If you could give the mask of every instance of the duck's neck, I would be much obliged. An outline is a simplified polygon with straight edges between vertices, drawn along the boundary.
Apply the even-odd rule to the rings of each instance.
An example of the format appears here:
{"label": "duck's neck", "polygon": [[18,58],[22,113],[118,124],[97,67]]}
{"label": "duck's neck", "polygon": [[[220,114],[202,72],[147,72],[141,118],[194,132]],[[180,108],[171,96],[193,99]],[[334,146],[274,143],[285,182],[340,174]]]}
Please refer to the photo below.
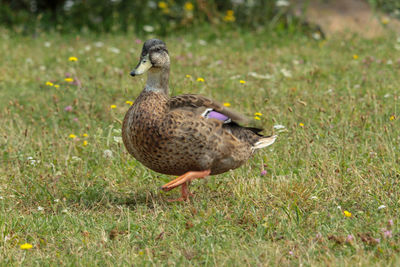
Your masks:
{"label": "duck's neck", "polygon": [[149,70],[148,75],[147,81],[144,90],[150,92],[161,92],[167,95],[169,94],[169,89],[168,85],[169,79],[169,71],[170,71],[169,67],[165,67],[167,68],[162,68],[151,70]]}

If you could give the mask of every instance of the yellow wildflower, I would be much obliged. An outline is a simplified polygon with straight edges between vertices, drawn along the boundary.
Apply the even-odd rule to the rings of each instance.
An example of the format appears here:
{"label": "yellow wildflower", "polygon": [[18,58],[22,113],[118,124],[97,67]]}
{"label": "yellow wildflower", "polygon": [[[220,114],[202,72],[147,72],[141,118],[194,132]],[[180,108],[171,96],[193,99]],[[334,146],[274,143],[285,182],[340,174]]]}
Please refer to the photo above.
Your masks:
{"label": "yellow wildflower", "polygon": [[385,17],[381,19],[382,24],[386,25],[387,24],[388,24],[390,20],[388,19],[390,18]]}
{"label": "yellow wildflower", "polygon": [[69,138],[74,139],[78,136],[75,136],[77,135],[71,134],[70,133]]}
{"label": "yellow wildflower", "polygon": [[89,134],[85,133],[81,135],[84,137],[88,137],[88,135]]}
{"label": "yellow wildflower", "polygon": [[53,86],[54,84],[52,82],[48,81],[46,83],[47,86]]}
{"label": "yellow wildflower", "polygon": [[186,78],[191,78],[192,76],[188,74],[187,73]]}
{"label": "yellow wildflower", "polygon": [[65,78],[64,81],[68,82],[72,82],[75,80],[72,78]]}
{"label": "yellow wildflower", "polygon": [[390,118],[390,122],[391,121],[395,120],[395,116],[393,114]]}
{"label": "yellow wildflower", "polygon": [[115,109],[116,108],[116,104],[115,106],[114,104],[110,106],[111,109]]}
{"label": "yellow wildflower", "polygon": [[257,112],[253,114],[256,116],[262,116],[264,114]]}
{"label": "yellow wildflower", "polygon": [[131,105],[133,105],[133,102],[128,100],[124,103]]}
{"label": "yellow wildflower", "polygon": [[198,79],[197,77],[197,81],[200,82],[204,82],[205,81],[204,78],[199,77]]}
{"label": "yellow wildflower", "polygon": [[257,120],[261,120],[260,117],[256,116],[254,116],[254,119]]}
{"label": "yellow wildflower", "polygon": [[55,88],[59,88],[59,85],[57,84],[54,85]]}
{"label": "yellow wildflower", "polygon": [[21,245],[20,244],[20,249],[24,250],[28,250],[34,247],[30,244],[28,243],[26,243]]}
{"label": "yellow wildflower", "polygon": [[89,145],[88,144],[88,141],[86,140],[84,140],[82,145],[85,146]]}
{"label": "yellow wildflower", "polygon": [[78,58],[73,56],[72,56],[68,58],[68,60],[74,62],[78,61]]}
{"label": "yellow wildflower", "polygon": [[304,124],[303,123],[299,123],[300,128],[301,127],[304,127]]}
{"label": "yellow wildflower", "polygon": [[245,84],[247,82],[243,80],[238,81],[242,84]]}
{"label": "yellow wildflower", "polygon": [[226,14],[223,19],[225,20],[223,21],[230,22],[234,22],[235,20],[234,11],[232,10],[228,10],[226,13]]}
{"label": "yellow wildflower", "polygon": [[231,104],[227,102],[223,104],[226,108],[227,107],[231,106]]}
{"label": "yellow wildflower", "polygon": [[352,213],[346,210],[343,211],[343,212],[346,217],[351,217],[352,215]]}
{"label": "yellow wildflower", "polygon": [[166,2],[162,1],[161,1],[159,2],[158,3],[158,7],[162,9],[164,9],[168,8],[168,4]]}
{"label": "yellow wildflower", "polygon": [[138,255],[139,254],[140,255],[144,255],[144,252],[143,251],[139,251]]}
{"label": "yellow wildflower", "polygon": [[184,9],[188,11],[192,11],[194,9],[194,5],[190,2],[186,2],[184,5]]}
{"label": "yellow wildflower", "polygon": [[358,55],[356,54],[354,54],[353,57],[353,59],[357,60],[358,59]]}

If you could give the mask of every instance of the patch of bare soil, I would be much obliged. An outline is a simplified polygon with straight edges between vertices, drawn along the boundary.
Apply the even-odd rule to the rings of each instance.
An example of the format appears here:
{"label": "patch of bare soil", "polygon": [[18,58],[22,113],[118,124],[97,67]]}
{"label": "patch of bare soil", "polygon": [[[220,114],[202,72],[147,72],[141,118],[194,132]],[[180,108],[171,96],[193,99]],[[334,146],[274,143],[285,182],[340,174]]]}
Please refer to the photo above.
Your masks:
{"label": "patch of bare soil", "polygon": [[310,22],[319,25],[324,33],[328,36],[338,32],[343,33],[353,34],[355,33],[367,38],[371,38],[384,35],[389,30],[391,30],[400,33],[400,21],[381,13],[375,12],[365,0],[307,0],[303,1],[296,1],[296,12],[299,13],[303,12],[302,7],[306,6],[304,17]]}

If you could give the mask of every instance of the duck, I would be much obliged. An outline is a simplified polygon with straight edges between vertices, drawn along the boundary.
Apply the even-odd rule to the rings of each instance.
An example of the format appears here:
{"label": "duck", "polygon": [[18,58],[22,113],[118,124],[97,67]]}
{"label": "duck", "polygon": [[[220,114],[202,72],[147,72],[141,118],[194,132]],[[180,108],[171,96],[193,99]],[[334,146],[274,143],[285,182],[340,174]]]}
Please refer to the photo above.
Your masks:
{"label": "duck", "polygon": [[129,153],[146,167],[156,172],[177,177],[161,187],[165,192],[181,186],[181,197],[170,201],[187,201],[192,194],[189,190],[189,184],[196,179],[203,179],[208,176],[220,174],[241,167],[258,150],[272,145],[275,141],[277,136],[264,136],[260,133],[262,129],[240,125],[247,121],[245,116],[215,101],[203,96],[195,94],[186,94],[169,97],[170,58],[166,44],[158,39],[150,39],[144,42],[138,64],[129,74],[134,77],[147,73],[147,80],[144,88],[126,113],[122,125],[122,137],[124,145]]}

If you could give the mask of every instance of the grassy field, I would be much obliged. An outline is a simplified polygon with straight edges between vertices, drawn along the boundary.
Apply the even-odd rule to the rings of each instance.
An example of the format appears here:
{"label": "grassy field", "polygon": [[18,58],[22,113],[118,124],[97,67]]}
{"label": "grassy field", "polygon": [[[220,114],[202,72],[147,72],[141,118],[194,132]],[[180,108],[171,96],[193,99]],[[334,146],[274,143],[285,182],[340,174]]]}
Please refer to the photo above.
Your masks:
{"label": "grassy field", "polygon": [[[344,39],[340,35],[322,42],[299,36],[280,36],[265,33],[253,34],[227,32],[220,36],[203,33],[166,38],[172,61],[170,86],[173,95],[185,93],[199,93],[223,102],[253,118],[256,112],[263,113],[253,123],[264,128],[264,134],[278,134],[279,138],[274,145],[257,153],[246,165],[234,171],[192,183],[191,188],[196,194],[190,203],[167,203],[167,199],[179,196],[180,190],[163,193],[158,188],[172,178],[147,169],[127,153],[121,141],[121,119],[144,85],[145,77],[132,78],[128,74],[137,62],[143,42],[132,35],[60,36],[55,34],[41,35],[36,38],[13,36],[2,30],[0,47],[0,266],[23,265],[111,266],[124,265],[252,266],[257,265],[400,265],[400,141],[398,120],[400,72],[399,50],[400,44],[392,34],[380,39],[366,40],[356,37]],[[22,249],[21,244],[32,244],[32,249]]]}

